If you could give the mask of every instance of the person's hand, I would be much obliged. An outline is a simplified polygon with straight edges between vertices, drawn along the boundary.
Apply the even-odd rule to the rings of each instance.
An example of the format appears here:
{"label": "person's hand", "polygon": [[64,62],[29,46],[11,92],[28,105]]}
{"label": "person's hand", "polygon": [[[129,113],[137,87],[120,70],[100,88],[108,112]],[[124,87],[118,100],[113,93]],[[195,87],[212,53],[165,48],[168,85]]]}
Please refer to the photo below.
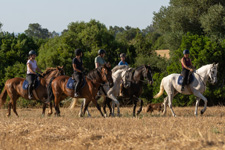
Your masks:
{"label": "person's hand", "polygon": [[191,67],[190,71],[193,72],[194,71]]}

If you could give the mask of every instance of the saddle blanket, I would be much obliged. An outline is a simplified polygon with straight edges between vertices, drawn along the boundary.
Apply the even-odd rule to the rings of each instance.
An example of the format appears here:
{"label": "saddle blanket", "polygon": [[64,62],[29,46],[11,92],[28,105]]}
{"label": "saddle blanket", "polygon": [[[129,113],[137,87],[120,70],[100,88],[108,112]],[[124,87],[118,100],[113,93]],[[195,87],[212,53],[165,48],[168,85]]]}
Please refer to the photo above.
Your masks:
{"label": "saddle blanket", "polygon": [[[73,90],[74,88],[74,82],[76,81],[71,78],[73,77],[70,77],[66,85],[66,87]],[[81,89],[85,86],[86,82],[85,78],[84,77],[82,84],[81,82],[82,86],[81,84]]]}
{"label": "saddle blanket", "polygon": [[[25,79],[22,86],[24,90],[27,90],[28,86],[28,81],[26,80]],[[40,82],[38,78],[35,80],[34,87],[35,90],[40,84]]]}
{"label": "saddle blanket", "polygon": [[[176,82],[180,85],[182,85],[183,81],[183,76],[181,74],[178,78],[178,82]],[[189,84],[193,82],[194,80],[194,76],[195,75],[191,74],[189,80]]]}

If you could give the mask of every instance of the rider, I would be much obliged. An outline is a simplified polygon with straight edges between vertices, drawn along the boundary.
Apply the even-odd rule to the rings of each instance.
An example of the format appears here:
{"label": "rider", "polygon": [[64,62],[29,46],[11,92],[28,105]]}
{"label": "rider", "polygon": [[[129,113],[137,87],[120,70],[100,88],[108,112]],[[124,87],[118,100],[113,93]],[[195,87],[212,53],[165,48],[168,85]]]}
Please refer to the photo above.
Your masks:
{"label": "rider", "polygon": [[128,67],[128,63],[124,60],[126,59],[126,54],[125,53],[121,53],[120,55],[121,61],[117,64],[120,65],[127,65]]}
{"label": "rider", "polygon": [[[98,55],[95,59],[95,68],[97,68],[104,65],[105,63],[106,65],[106,61],[104,59],[106,52],[105,50],[101,49],[99,50],[98,51]],[[100,96],[101,95],[100,88],[103,86],[100,86],[98,90],[97,95]]]}
{"label": "rider", "polygon": [[75,52],[75,56],[76,54],[75,58],[73,58],[72,64],[74,71],[73,75],[72,75],[76,82],[73,83],[75,84],[74,87],[75,87],[74,92],[74,97],[78,97],[79,96],[78,92],[80,89],[82,79],[83,75],[83,65],[82,58],[81,58],[83,54],[82,50],[80,49],[76,49]]}
{"label": "rider", "polygon": [[98,55],[95,59],[95,68],[97,68],[104,65],[106,62],[104,59],[104,57],[106,53],[106,51],[102,49],[101,48],[98,52]]}
{"label": "rider", "polygon": [[[120,55],[121,61],[117,64],[120,65],[124,65],[128,66],[128,63],[125,61],[126,55],[125,53],[121,53]],[[121,83],[120,86],[120,91],[119,96],[123,97],[123,92],[122,94],[123,88],[123,83]]]}
{"label": "rider", "polygon": [[193,68],[194,68],[191,62],[191,58],[190,60],[189,55],[190,53],[188,49],[187,49],[183,51],[184,56],[181,60],[182,68],[183,81],[181,91],[184,91],[184,87],[187,83],[188,78],[189,74],[189,72],[193,72]]}
{"label": "rider", "polygon": [[32,93],[33,87],[32,88],[34,81],[36,78],[37,77],[36,70],[40,72],[42,71],[38,68],[37,63],[35,59],[36,55],[36,52],[34,50],[30,50],[32,51],[29,51],[29,57],[27,63],[27,72],[26,79],[28,82],[28,98],[30,99],[34,98],[33,97]]}

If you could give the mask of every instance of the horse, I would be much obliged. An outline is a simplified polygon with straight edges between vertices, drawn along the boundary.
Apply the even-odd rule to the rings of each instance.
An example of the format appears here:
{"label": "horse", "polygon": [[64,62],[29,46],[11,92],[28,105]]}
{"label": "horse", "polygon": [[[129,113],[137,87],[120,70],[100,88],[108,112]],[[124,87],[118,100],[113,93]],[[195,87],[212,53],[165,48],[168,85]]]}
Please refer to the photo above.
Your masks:
{"label": "horse", "polygon": [[[9,79],[5,82],[5,86],[0,96],[0,108],[5,103],[7,96],[7,94],[10,98],[10,100],[8,106],[8,112],[7,116],[10,116],[11,114],[11,108],[13,108],[13,110],[17,117],[18,116],[19,116],[16,110],[16,102],[19,97],[22,97],[28,100],[28,91],[25,89],[23,89],[23,82],[26,80],[23,78],[17,77],[15,78]],[[49,83],[51,78],[54,77],[56,77],[64,74],[63,66],[61,67],[59,66],[55,68],[47,68],[45,72],[41,74],[41,77],[39,77],[40,84],[39,85],[36,89],[33,90],[34,95],[33,100],[39,100],[44,103],[47,98],[47,90],[46,88]],[[42,114],[44,115],[46,106],[45,102],[43,106],[43,110]],[[52,113],[52,108],[49,113],[49,114]]]}
{"label": "horse", "polygon": [[158,94],[153,97],[155,98],[159,98],[163,93],[165,88],[165,90],[168,96],[164,99],[164,108],[163,115],[165,115],[166,111],[167,103],[174,117],[176,117],[176,115],[173,110],[172,105],[172,101],[174,96],[179,93],[187,95],[191,95],[192,94],[196,96],[197,97],[196,102],[195,110],[194,114],[197,116],[198,109],[199,103],[201,99],[204,101],[204,107],[201,111],[201,115],[202,114],[206,111],[207,105],[207,98],[203,96],[203,94],[206,89],[206,84],[209,78],[212,84],[215,84],[217,81],[217,72],[218,64],[213,64],[215,63],[211,64],[205,65],[200,68],[194,72],[193,73],[194,79],[189,85],[185,86],[184,91],[181,91],[181,85],[178,84],[178,79],[180,75],[181,74],[171,74],[163,78],[160,85],[160,90]]}
{"label": "horse", "polygon": [[[139,115],[142,110],[143,105],[143,101],[139,98],[142,93],[143,85],[143,84],[147,78],[148,83],[152,84],[153,82],[151,70],[151,67],[148,65],[143,65],[133,69],[135,68],[131,68],[126,71],[125,70],[122,74],[123,78],[122,77],[123,83],[123,89],[122,91],[123,95],[122,99],[123,98],[133,101],[134,105],[133,110],[133,116]],[[136,115],[136,110],[137,102],[140,101],[141,103],[141,105]],[[114,110],[114,107],[113,108]]]}
{"label": "horse", "polygon": [[[117,116],[120,116],[120,111],[119,106],[120,104],[118,100],[117,101],[117,96],[119,96],[120,86],[120,85],[122,82],[122,72],[123,72],[131,68],[125,65],[120,65],[122,66],[116,65],[112,70],[112,75],[114,86],[110,88],[108,84],[106,84],[102,85],[101,92],[102,95],[99,95],[104,97],[103,105],[104,115],[106,118],[107,114],[106,109],[106,105],[108,105],[110,112],[109,116],[114,116],[114,108],[113,111],[112,111],[110,103],[112,100],[113,106],[117,105]],[[75,99],[71,102],[71,106],[70,109],[74,108],[76,103],[76,99]],[[83,104],[85,103],[85,98],[81,106],[80,112],[81,112],[83,108]],[[91,115],[87,108],[87,111],[89,118]]]}
{"label": "horse", "polygon": [[[114,86],[113,85],[113,82],[111,70],[111,66],[110,64],[106,64],[89,72],[85,78],[86,82],[86,84],[79,90],[80,96],[76,98],[85,98],[86,100],[84,107],[81,114],[80,113],[80,117],[82,117],[84,116],[88,106],[91,101],[95,104],[97,108],[100,112],[103,117],[104,117],[100,107],[95,98],[96,95],[100,86],[101,85],[105,82],[109,82],[110,87]],[[61,76],[51,80],[53,81],[49,84],[49,88],[52,90],[49,90],[49,96],[50,100],[53,100],[54,99],[55,104],[56,116],[60,116],[59,103],[59,102],[67,97],[74,97],[74,90],[70,89],[67,88],[66,85],[70,77],[68,76]]]}

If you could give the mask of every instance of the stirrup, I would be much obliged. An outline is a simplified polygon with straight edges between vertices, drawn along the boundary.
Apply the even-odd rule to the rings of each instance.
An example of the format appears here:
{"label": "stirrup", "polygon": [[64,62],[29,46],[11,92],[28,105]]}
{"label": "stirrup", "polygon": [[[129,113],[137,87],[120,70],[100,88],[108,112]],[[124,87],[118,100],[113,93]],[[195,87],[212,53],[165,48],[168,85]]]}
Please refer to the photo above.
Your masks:
{"label": "stirrup", "polygon": [[74,97],[77,98],[75,97],[79,97],[79,95],[76,91],[76,93],[74,93]]}

